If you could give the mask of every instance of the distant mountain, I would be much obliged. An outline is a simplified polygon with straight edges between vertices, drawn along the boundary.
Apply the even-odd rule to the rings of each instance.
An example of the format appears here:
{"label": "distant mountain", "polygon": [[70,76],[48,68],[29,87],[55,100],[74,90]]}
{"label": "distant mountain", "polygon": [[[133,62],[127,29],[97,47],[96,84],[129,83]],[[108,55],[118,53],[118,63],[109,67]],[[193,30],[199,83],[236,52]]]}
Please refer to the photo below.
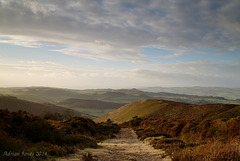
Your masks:
{"label": "distant mountain", "polygon": [[[106,102],[95,100],[88,100],[72,98],[71,99],[67,99],[62,101],[57,104],[58,105],[65,107],[81,112],[87,113],[91,115],[98,116],[98,117],[103,115],[116,109],[126,104],[122,103],[118,103]],[[115,95],[116,97],[116,94]]]}
{"label": "distant mountain", "polygon": [[204,96],[209,96],[222,97],[235,100],[236,99],[240,99],[240,88],[234,88],[216,87],[201,87],[195,86],[197,87],[154,87],[138,88],[141,90],[147,92],[153,92],[157,93],[161,92],[165,92],[179,94],[193,95]]}
{"label": "distant mountain", "polygon": [[[51,104],[44,104],[36,103],[19,99],[15,97],[9,96],[0,96],[0,109],[7,109],[10,111],[17,111],[19,110],[26,111],[32,114],[38,115],[42,115],[48,113],[58,113],[63,114],[69,108],[63,108],[65,107],[58,106]],[[79,112],[78,112],[74,110],[73,109],[74,114],[78,116],[80,116],[84,114]]]}
{"label": "distant mountain", "polygon": [[150,100],[137,101],[126,105],[99,118],[95,119],[96,122],[107,121],[105,120],[110,119],[117,122],[124,122],[128,121],[133,118],[131,117],[138,116],[142,118],[153,119],[175,119],[190,120],[195,119],[200,120],[204,119],[218,116],[226,114],[229,110],[233,110],[235,107],[238,112],[240,115],[240,105],[224,104],[214,104],[198,105],[183,103],[154,99],[148,99]]}

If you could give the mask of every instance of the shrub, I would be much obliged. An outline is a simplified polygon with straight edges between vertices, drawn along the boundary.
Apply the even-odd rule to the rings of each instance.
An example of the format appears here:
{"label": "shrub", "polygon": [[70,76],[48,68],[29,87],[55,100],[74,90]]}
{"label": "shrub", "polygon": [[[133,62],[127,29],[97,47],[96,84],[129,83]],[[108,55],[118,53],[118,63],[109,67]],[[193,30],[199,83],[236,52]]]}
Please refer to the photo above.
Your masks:
{"label": "shrub", "polygon": [[91,147],[94,148],[98,147],[96,142],[97,141],[89,137],[81,135],[67,135],[64,139],[64,144],[71,145],[78,145],[78,147],[83,149],[87,147]]}
{"label": "shrub", "polygon": [[130,120],[130,125],[133,127],[139,126],[142,120],[142,119],[137,116],[134,117],[133,116],[131,122]]}
{"label": "shrub", "polygon": [[92,154],[92,153],[89,152],[87,153],[82,154],[83,158],[82,156],[83,161],[94,161]]}
{"label": "shrub", "polygon": [[[120,129],[118,125],[109,120],[107,122],[98,124],[89,119],[78,117],[71,118],[70,120],[64,121],[48,121],[40,117],[33,115],[31,115],[26,112],[21,111],[15,112],[10,112],[7,110],[0,110],[0,153],[0,160],[5,160],[7,159],[2,159],[4,151],[14,151],[19,152],[25,151],[30,153],[33,152],[44,152],[39,154],[41,156],[24,156],[24,158],[18,157],[17,158],[19,161],[24,160],[37,160],[46,159],[47,155],[54,156],[63,156],[74,152],[75,147],[81,148],[81,149],[89,147],[96,148],[97,146],[97,140],[102,139],[106,139],[115,136],[112,134],[119,132]],[[11,157],[6,160],[16,160],[16,157]]]}
{"label": "shrub", "polygon": [[163,139],[153,140],[150,142],[151,146],[152,144],[154,148],[159,149],[163,149],[165,150],[171,148],[181,148],[181,149],[185,147],[185,143],[181,140],[174,138],[161,138]]}
{"label": "shrub", "polygon": [[47,120],[52,120],[61,121],[65,118],[59,113],[47,113],[42,117]]}

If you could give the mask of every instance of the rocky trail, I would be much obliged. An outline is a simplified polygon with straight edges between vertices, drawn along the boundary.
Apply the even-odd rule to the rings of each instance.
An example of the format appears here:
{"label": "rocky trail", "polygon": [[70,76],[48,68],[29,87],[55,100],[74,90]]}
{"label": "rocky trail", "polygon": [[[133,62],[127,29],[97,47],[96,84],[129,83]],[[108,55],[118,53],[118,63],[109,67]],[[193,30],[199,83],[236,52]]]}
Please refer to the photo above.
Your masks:
{"label": "rocky trail", "polygon": [[116,138],[105,140],[104,142],[97,144],[102,148],[94,149],[90,149],[78,150],[75,154],[68,157],[58,159],[57,161],[81,161],[83,156],[82,154],[85,153],[91,153],[93,157],[94,160],[99,161],[169,161],[172,159],[168,158],[164,158],[160,157],[162,156],[164,152],[160,150],[156,149],[155,149],[151,146],[138,140],[137,136],[133,130],[125,128],[122,128],[120,132],[116,137]]}

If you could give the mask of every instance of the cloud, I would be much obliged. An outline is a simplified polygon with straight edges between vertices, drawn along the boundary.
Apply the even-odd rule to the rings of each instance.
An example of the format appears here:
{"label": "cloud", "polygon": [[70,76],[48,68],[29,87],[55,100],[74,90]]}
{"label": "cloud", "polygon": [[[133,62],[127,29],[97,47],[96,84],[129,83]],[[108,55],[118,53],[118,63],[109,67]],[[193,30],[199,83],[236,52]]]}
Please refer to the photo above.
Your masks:
{"label": "cloud", "polygon": [[23,0],[22,3],[23,1],[23,6],[31,10],[34,14],[38,15],[39,14],[47,15],[48,12],[46,8],[40,3],[36,1]]}
{"label": "cloud", "polygon": [[174,53],[176,54],[164,56],[164,58],[170,59],[179,58],[177,57],[187,56],[191,54],[183,53]]}
{"label": "cloud", "polygon": [[140,54],[136,54],[137,51],[129,49],[123,49],[119,51],[116,51],[113,47],[106,45],[108,46],[104,46],[92,45],[92,48],[66,48],[62,49],[52,50],[51,51],[59,52],[63,54],[81,57],[90,59],[102,61],[106,60],[119,61],[130,61],[134,63],[139,62],[144,62],[148,61],[146,57],[143,55],[139,53]]}
{"label": "cloud", "polygon": [[240,64],[238,63],[215,63],[207,61],[196,61],[192,62],[184,63],[164,64],[157,64],[155,68],[161,71],[165,71],[169,73],[180,73],[185,74],[200,75],[211,76],[215,75],[216,76],[220,76],[228,78],[233,77],[238,77],[239,74],[240,76]]}
{"label": "cloud", "polygon": [[157,64],[151,69],[147,69],[137,68],[121,70],[110,70],[105,68],[97,70],[92,70],[76,68],[62,65],[54,62],[28,61],[24,61],[14,64],[0,64],[0,69],[1,77],[0,79],[2,86],[31,86],[36,85],[73,88],[127,88],[149,86],[217,86],[238,87],[240,80],[240,63],[230,63],[226,64],[214,63],[206,61],[200,61],[185,63],[161,64]]}
{"label": "cloud", "polygon": [[[156,66],[155,70],[151,70],[137,69],[132,70],[123,72],[120,74],[127,76],[129,80],[140,80],[142,87],[144,84],[148,84],[144,86],[147,86],[176,86],[174,87],[181,86],[217,86],[234,87],[238,87],[238,83],[240,80],[240,64],[219,64],[204,61],[185,63],[180,63],[160,65]],[[145,82],[142,84],[143,79]]]}
{"label": "cloud", "polygon": [[[85,1],[71,0],[67,1],[63,0],[42,1],[24,0],[14,1],[16,0],[0,0],[0,19],[1,23],[0,30],[0,35],[13,35],[7,40],[1,40],[1,43],[8,43],[30,47],[37,47],[40,45],[51,43],[66,46],[66,49],[59,50],[59,52],[70,54],[76,49],[75,54],[88,58],[113,60],[114,59],[135,59],[140,60],[139,53],[143,47],[154,46],[162,48],[174,48],[175,50],[198,48],[207,48],[219,50],[224,49],[230,49],[239,50],[240,43],[239,28],[240,23],[239,2],[238,0],[226,1],[222,0],[216,1],[210,1],[202,0],[195,2],[188,0],[184,0],[180,1],[176,0],[171,1],[159,0],[142,1],[136,0],[130,1],[124,0],[120,1],[98,0]],[[101,47],[96,41],[107,43]],[[106,55],[102,54],[106,51]]]}
{"label": "cloud", "polygon": [[30,39],[29,37],[19,36],[14,36],[0,35],[0,43],[10,44],[14,45],[27,47],[32,48],[37,48],[41,46],[43,45],[41,43],[37,43],[36,40]]}
{"label": "cloud", "polygon": [[47,65],[54,66],[58,66],[60,65],[54,62],[47,61],[43,62],[33,60],[31,61],[19,61],[19,63],[24,64],[37,65]]}

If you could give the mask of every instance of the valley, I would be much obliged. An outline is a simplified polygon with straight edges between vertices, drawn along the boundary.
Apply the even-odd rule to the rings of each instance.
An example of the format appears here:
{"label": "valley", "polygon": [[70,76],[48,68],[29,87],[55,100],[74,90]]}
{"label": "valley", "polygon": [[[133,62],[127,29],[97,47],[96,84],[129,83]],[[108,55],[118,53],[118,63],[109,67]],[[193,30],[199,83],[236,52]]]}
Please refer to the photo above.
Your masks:
{"label": "valley", "polygon": [[[231,93],[236,93],[236,89],[228,89],[224,96],[228,95],[235,99],[229,99],[228,97],[212,96],[201,96],[195,95],[177,94],[178,89],[176,92],[172,89],[171,93],[165,92],[155,92],[159,90],[156,88],[154,92],[148,92],[153,88],[143,89],[146,91],[139,90],[134,88],[132,89],[92,89],[80,90],[59,88],[41,87],[13,87],[11,88],[0,88],[0,95],[5,96],[11,96],[16,97],[19,99],[41,104],[61,107],[69,109],[74,111],[82,113],[82,117],[83,116],[91,118],[96,118],[106,114],[124,105],[135,101],[152,99],[156,99],[165,100],[184,103],[201,105],[204,104],[214,104],[218,103],[225,104],[239,104],[240,100],[237,99],[237,95],[233,96]],[[206,90],[206,88],[202,87],[201,90]],[[197,94],[196,90],[195,93],[193,92],[191,93]],[[216,90],[219,88],[215,88]]]}

